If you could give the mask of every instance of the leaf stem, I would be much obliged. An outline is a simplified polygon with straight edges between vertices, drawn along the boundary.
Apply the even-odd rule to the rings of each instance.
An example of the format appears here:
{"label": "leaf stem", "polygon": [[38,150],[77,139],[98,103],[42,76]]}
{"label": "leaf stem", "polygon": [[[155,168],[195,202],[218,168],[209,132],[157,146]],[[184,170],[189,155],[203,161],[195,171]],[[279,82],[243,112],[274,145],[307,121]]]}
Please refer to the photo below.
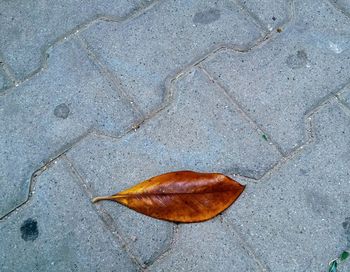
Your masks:
{"label": "leaf stem", "polygon": [[102,196],[100,197],[96,197],[92,199],[92,203],[95,203],[102,200],[111,200],[114,198],[110,196]]}
{"label": "leaf stem", "polygon": [[115,201],[115,199],[122,198],[127,196],[129,195],[114,194],[116,195],[106,196],[102,196],[96,197],[92,199],[92,203],[95,203],[102,200],[106,200]]}

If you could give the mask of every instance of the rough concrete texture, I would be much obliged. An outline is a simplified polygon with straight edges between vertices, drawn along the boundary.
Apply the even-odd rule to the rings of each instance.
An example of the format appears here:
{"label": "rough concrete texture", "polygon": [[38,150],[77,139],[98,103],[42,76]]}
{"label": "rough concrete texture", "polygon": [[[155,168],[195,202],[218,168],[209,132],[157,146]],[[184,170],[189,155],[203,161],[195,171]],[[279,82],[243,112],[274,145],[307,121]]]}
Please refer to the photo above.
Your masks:
{"label": "rough concrete texture", "polygon": [[[258,1],[254,0],[198,1],[169,0],[161,1],[33,1],[16,0],[0,2],[0,100],[0,271],[289,271],[327,271],[329,262],[350,247],[350,149],[350,13],[348,1],[322,0]],[[248,186],[237,202],[215,219],[204,223],[179,225],[150,218],[113,202],[90,203],[94,196],[112,194],[158,174],[183,169],[207,172],[223,172]],[[337,272],[350,271],[349,261],[339,265]]]}
{"label": "rough concrete texture", "polygon": [[13,84],[12,80],[11,80],[6,72],[4,65],[3,67],[3,63],[0,58],[0,96],[3,89],[4,91],[7,88],[11,87]]}
{"label": "rough concrete texture", "polygon": [[338,95],[339,100],[347,107],[350,108],[350,85],[349,85],[345,87],[344,88],[344,89],[339,92]]}
{"label": "rough concrete texture", "polygon": [[[259,133],[252,129],[247,121],[242,118],[234,107],[219,88],[211,83],[201,72],[194,70],[184,77],[180,79],[174,91],[174,101],[166,108],[135,132],[130,133],[119,139],[105,138],[98,135],[87,137],[67,154],[82,176],[97,195],[103,195],[109,192],[116,192],[163,172],[174,171],[180,169],[191,169],[199,171],[205,171],[209,168],[213,171],[239,174],[256,178],[263,174],[280,159],[280,155],[275,148],[263,139]],[[168,241],[165,237],[169,231],[169,225],[158,221],[148,219],[113,203],[103,203],[121,229],[131,237],[136,237],[134,244],[143,261],[147,263],[154,255],[159,253]],[[144,247],[151,239],[155,239],[152,245],[148,246],[148,250],[144,252]],[[208,105],[204,109],[201,105]]]}
{"label": "rough concrete texture", "polygon": [[7,37],[0,40],[0,50],[3,54],[5,62],[12,68],[17,79],[22,80],[40,68],[45,58],[46,51],[49,45],[62,38],[68,33],[77,29],[81,26],[87,24],[96,18],[103,17],[111,17],[117,20],[128,15],[139,8],[147,5],[151,1],[145,0],[135,0],[131,1],[125,0],[106,1],[102,0],[94,1],[69,0],[57,1],[38,0],[32,1],[14,0],[16,1],[2,1],[0,8],[0,37]]}
{"label": "rough concrete texture", "polygon": [[235,0],[240,4],[247,8],[247,12],[250,12],[250,15],[255,19],[258,24],[260,24],[270,31],[275,28],[282,25],[289,20],[290,15],[291,17],[291,12],[293,1],[286,0],[282,1],[260,0]]}
{"label": "rough concrete texture", "polygon": [[7,84],[8,86],[8,81],[6,76],[2,69],[0,67],[0,90],[6,88]]}
{"label": "rough concrete texture", "polygon": [[109,22],[98,22],[81,34],[85,38],[92,49],[116,76],[119,80],[121,85],[132,97],[145,113],[153,112],[164,100],[164,84],[167,77],[172,76],[180,69],[196,60],[221,44],[227,44],[239,46],[245,46],[254,41],[261,35],[260,31],[231,1],[195,1],[177,0],[175,1],[163,1],[140,16],[121,23]]}
{"label": "rough concrete texture", "polygon": [[70,40],[53,48],[48,61],[48,68],[36,75],[33,79],[22,84],[0,99],[0,129],[1,133],[0,148],[1,159],[0,164],[1,188],[0,217],[7,213],[27,199],[31,175],[47,161],[69,148],[82,136],[89,130],[95,129],[108,134],[119,135],[132,126],[136,116],[130,106],[129,102],[118,94],[118,90],[112,88],[108,80],[103,76],[99,72],[76,41]]}
{"label": "rough concrete texture", "polygon": [[0,254],[0,261],[1,271],[118,271],[116,267],[123,267],[123,271],[135,271],[135,267],[126,253],[114,239],[113,235],[102,222],[86,195],[79,185],[78,178],[71,173],[65,161],[60,160],[54,162],[46,171],[36,178],[32,196],[27,204],[7,218],[6,222],[0,224],[1,247]]}
{"label": "rough concrete texture", "polygon": [[[238,235],[232,230],[232,226],[218,218],[211,221],[195,224],[181,225],[174,244],[170,252],[163,258],[159,260],[159,264],[155,265],[150,271],[213,271],[258,271],[262,268],[255,262],[242,245],[240,240],[236,236]],[[232,258],[232,256],[240,256],[240,258]]]}
{"label": "rough concrete texture", "polygon": [[266,262],[271,271],[305,271],[326,271],[328,262],[334,256],[338,256],[340,252],[348,246],[349,232],[347,232],[347,223],[349,215],[350,199],[350,155],[349,151],[350,141],[350,119],[338,103],[332,102],[327,104],[311,117],[315,134],[312,144],[306,146],[304,150],[259,184],[249,186],[240,201],[228,211],[227,215],[239,229],[250,245],[254,248],[257,255]]}
{"label": "rough concrete texture", "polygon": [[205,62],[205,66],[238,102],[257,123],[268,132],[271,138],[279,144],[284,152],[288,153],[304,142],[305,138],[305,129],[303,120],[306,113],[331,93],[337,91],[349,80],[350,58],[350,23],[349,18],[343,15],[332,7],[328,2],[320,1],[308,1],[304,3],[296,3],[295,17],[287,29],[256,49],[245,53],[240,53],[228,50],[224,50],[209,60]]}
{"label": "rough concrete texture", "polygon": [[330,2],[331,3],[338,9],[345,14],[349,16],[350,14],[350,2],[347,0],[329,0]]}

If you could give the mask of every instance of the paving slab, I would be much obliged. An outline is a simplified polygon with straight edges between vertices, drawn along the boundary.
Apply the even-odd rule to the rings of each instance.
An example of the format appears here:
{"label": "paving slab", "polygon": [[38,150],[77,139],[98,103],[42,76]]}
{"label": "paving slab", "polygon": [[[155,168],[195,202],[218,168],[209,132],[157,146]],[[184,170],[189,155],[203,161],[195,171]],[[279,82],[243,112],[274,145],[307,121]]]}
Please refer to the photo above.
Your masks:
{"label": "paving slab", "polygon": [[203,223],[195,224],[188,224],[181,225],[177,239],[172,248],[164,258],[160,259],[160,261],[150,268],[149,271],[209,271],[260,271],[261,269],[251,256],[245,251],[236,235],[232,230],[231,226],[224,222],[220,221],[220,217]]}
{"label": "paving slab", "polygon": [[4,60],[13,70],[17,80],[22,80],[42,66],[44,56],[46,48],[62,36],[83,24],[87,23],[95,18],[103,16],[112,16],[117,18],[126,17],[136,9],[140,8],[152,2],[148,0],[123,0],[107,1],[103,0],[93,1],[70,0],[56,1],[38,0],[32,1],[16,0],[14,1],[2,1],[0,8],[0,37],[7,37],[0,40],[0,50],[3,54]]}
{"label": "paving slab", "polygon": [[[221,0],[217,1],[153,0],[88,1],[14,0],[0,3],[0,237],[0,271],[140,271],[327,271],[328,262],[350,247],[350,169],[350,7],[347,0],[261,0]],[[232,206],[215,219],[199,224],[174,224],[147,217],[114,202],[90,203],[93,196],[113,194],[151,177],[174,170],[191,170],[205,172],[221,172],[247,185],[246,190]],[[346,262],[337,269],[341,272],[350,271],[350,262]]]}
{"label": "paving slab", "polygon": [[[327,104],[312,117],[315,133],[314,143],[304,147],[302,152],[287,162],[278,170],[273,172],[270,177],[263,180],[258,184],[252,184],[248,186],[239,201],[228,210],[226,214],[239,229],[243,237],[254,248],[257,255],[266,262],[271,271],[327,271],[328,262],[335,258],[349,246],[349,237],[350,177],[350,116],[343,111],[339,104],[333,102]],[[340,271],[349,271],[350,264],[346,264]]]}
{"label": "paving slab", "polygon": [[[139,129],[124,136],[120,139],[107,138],[96,135],[90,135],[69,151],[67,155],[73,163],[86,182],[97,195],[104,195],[117,192],[141,181],[162,173],[184,169],[199,171],[232,173],[255,177],[261,175],[281,158],[277,150],[261,137],[240,114],[236,108],[230,102],[220,88],[208,80],[202,72],[195,69],[177,82],[174,92],[174,100],[171,105],[150,120],[145,122]],[[145,263],[149,262],[156,253],[166,247],[170,225],[166,223],[140,215],[118,204],[106,202],[100,203],[106,208],[117,223],[129,237],[135,237],[134,245],[135,249]]]}
{"label": "paving slab", "polygon": [[274,0],[238,0],[238,2],[249,10],[255,16],[259,19],[268,30],[272,30],[282,25],[287,22],[291,16],[291,1],[285,0],[286,1]]}
{"label": "paving slab", "polygon": [[60,160],[54,162],[50,168],[37,177],[33,194],[28,203],[17,211],[9,216],[4,222],[0,222],[1,245],[0,250],[0,266],[2,272],[19,271],[130,271],[136,271],[136,268],[120,245],[99,218],[90,201],[80,187],[76,178],[69,171],[65,162]]}
{"label": "paving slab", "polygon": [[257,122],[267,133],[270,138],[280,145],[284,153],[289,153],[305,141],[304,115],[317,105],[325,97],[343,87],[350,78],[349,74],[350,64],[350,20],[326,1],[298,1],[295,5],[295,16],[293,23],[266,43],[246,53],[241,53],[228,50],[224,50],[211,59],[205,62],[204,66],[243,108],[253,120]]}
{"label": "paving slab", "polygon": [[120,23],[116,22],[99,22],[89,28],[81,34],[87,41],[91,48],[102,62],[110,69],[119,80],[121,85],[146,114],[158,109],[164,98],[165,91],[164,83],[167,77],[172,76],[183,67],[200,58],[221,44],[228,44],[245,47],[260,37],[262,33],[252,22],[251,18],[247,17],[232,1],[195,1],[177,0],[175,1],[162,1],[140,16]]}
{"label": "paving slab", "polygon": [[89,60],[87,56],[76,41],[68,40],[53,49],[48,60],[48,68],[9,92],[0,98],[0,132],[1,136],[0,145],[0,189],[0,218],[8,212],[22,203],[27,199],[30,178],[34,171],[40,167],[48,160],[67,148],[90,129],[95,129],[108,134],[119,135],[131,127],[136,117],[129,103],[119,95],[117,90],[113,89],[108,81]]}

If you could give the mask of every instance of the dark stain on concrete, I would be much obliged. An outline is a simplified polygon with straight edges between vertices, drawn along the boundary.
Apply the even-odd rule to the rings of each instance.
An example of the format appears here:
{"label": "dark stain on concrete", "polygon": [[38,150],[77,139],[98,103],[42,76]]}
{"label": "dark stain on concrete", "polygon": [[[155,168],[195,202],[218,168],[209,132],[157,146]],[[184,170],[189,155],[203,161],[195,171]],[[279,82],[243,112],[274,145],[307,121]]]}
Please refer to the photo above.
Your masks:
{"label": "dark stain on concrete", "polygon": [[194,15],[193,19],[193,23],[198,24],[209,24],[216,21],[220,18],[220,10],[212,8],[209,9],[205,11],[199,12],[198,12]]}
{"label": "dark stain on concrete", "polygon": [[37,238],[39,234],[38,225],[36,220],[31,218],[27,218],[22,224],[20,228],[21,234],[22,239],[26,241],[33,241]]}
{"label": "dark stain on concrete", "polygon": [[332,208],[332,203],[327,195],[321,194],[320,192],[312,191],[307,191],[306,194],[306,202],[313,212],[317,214],[324,215],[330,212]]}
{"label": "dark stain on concrete", "polygon": [[68,106],[64,103],[63,103],[59,105],[54,109],[54,115],[59,118],[66,119],[68,116],[70,112],[70,110]]}
{"label": "dark stain on concrete", "polygon": [[346,217],[343,223],[342,222],[342,226],[343,226],[347,241],[348,246],[350,247],[350,217]]}
{"label": "dark stain on concrete", "polygon": [[300,68],[305,67],[308,61],[307,53],[303,50],[298,50],[296,54],[289,55],[287,58],[286,62],[287,66],[293,69],[296,69]]}

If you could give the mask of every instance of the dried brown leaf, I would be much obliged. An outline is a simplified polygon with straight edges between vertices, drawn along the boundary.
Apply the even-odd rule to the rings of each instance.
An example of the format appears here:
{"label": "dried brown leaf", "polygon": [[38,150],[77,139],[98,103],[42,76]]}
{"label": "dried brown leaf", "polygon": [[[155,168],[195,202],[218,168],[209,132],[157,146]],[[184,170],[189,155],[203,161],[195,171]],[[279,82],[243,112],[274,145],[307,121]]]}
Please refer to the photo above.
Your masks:
{"label": "dried brown leaf", "polygon": [[190,171],[178,171],[164,174],[154,177],[116,194],[109,196],[93,198],[93,202],[104,200],[110,200],[115,201],[143,214],[159,219],[176,222],[186,222],[188,223],[205,221],[214,217],[223,211],[235,201],[243,191],[245,186],[222,174],[214,173],[201,173]]}

